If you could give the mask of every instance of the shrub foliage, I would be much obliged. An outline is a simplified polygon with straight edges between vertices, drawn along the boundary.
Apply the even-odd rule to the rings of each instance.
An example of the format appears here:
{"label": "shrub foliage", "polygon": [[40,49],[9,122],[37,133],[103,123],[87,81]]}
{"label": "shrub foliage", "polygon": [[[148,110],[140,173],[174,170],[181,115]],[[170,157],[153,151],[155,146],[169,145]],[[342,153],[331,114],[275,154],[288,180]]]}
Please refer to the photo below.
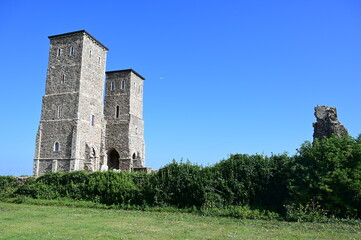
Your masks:
{"label": "shrub foliage", "polygon": [[[346,136],[339,138],[334,136],[310,143],[306,141],[298,150],[296,156],[289,156],[285,154],[268,156],[260,155],[235,154],[212,166],[204,167],[188,162],[180,162],[174,161],[152,174],[140,173],[112,172],[114,171],[87,173],[81,171],[65,173],[49,173],[36,179],[31,177],[25,184],[17,183],[14,177],[0,177],[0,197],[14,197],[19,196],[40,199],[59,199],[64,198],[109,205],[155,207],[163,207],[194,208],[203,213],[220,215],[225,214],[243,217],[249,211],[266,216],[274,216],[270,213],[281,214],[289,220],[323,220],[328,216],[361,218],[361,140]],[[216,209],[224,209],[220,214]]]}
{"label": "shrub foliage", "polygon": [[298,151],[298,154],[295,158],[295,163],[291,170],[295,176],[289,180],[291,180],[290,190],[292,197],[291,201],[305,206],[309,201],[316,201],[330,214],[337,216],[361,216],[361,140],[346,136],[339,138],[335,136],[329,138],[325,138],[320,141],[316,140],[312,145],[310,142],[305,142]]}

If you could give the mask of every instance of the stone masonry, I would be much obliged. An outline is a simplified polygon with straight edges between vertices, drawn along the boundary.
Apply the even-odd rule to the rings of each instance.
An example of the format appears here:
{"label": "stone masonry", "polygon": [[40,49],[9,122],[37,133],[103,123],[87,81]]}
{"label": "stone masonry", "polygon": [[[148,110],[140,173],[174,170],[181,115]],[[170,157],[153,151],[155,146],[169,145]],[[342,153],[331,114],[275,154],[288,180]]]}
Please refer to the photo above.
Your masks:
{"label": "stone masonry", "polygon": [[[132,69],[109,72],[105,73],[107,48],[88,33],[83,30],[48,37],[50,42],[49,60],[47,74],[45,94],[42,101],[42,112],[36,139],[33,175],[38,176],[47,172],[85,170],[90,172],[94,171],[111,169],[128,171],[134,168],[143,168],[145,163],[144,122],[142,117],[143,103],[143,84],[144,78]],[[106,76],[105,88],[106,92],[103,103],[104,81]]]}
{"label": "stone masonry", "polygon": [[346,128],[339,122],[337,115],[337,111],[335,107],[321,106],[316,106],[315,109],[315,116],[317,120],[318,121],[313,123],[314,131],[313,138],[316,139],[321,139],[324,137],[329,137],[333,134],[334,134],[340,138],[343,131],[345,134],[349,134]]}
{"label": "stone masonry", "polygon": [[[121,170],[128,170],[133,167],[140,167],[144,166],[144,160],[145,150],[143,133],[144,131],[144,123],[142,118],[143,102],[143,77],[133,71],[124,70],[122,71],[114,71],[106,73],[106,86],[107,86],[105,98],[104,115],[106,122],[106,132],[105,145],[113,147],[107,149],[108,158],[109,163],[108,167],[113,168],[118,165],[118,158]],[[122,149],[119,152],[115,149]]]}

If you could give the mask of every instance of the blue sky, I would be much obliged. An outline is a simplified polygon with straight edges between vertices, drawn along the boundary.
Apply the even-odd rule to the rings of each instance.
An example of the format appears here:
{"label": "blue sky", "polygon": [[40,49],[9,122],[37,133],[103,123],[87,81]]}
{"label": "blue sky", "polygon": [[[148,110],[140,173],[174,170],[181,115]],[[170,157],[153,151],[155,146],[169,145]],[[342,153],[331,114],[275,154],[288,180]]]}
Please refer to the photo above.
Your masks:
{"label": "blue sky", "polygon": [[31,174],[36,133],[40,119],[41,99],[44,94],[49,45],[48,36],[85,29],[108,48],[107,71],[133,68],[146,78],[144,92],[144,109],[146,152],[146,165],[156,170],[174,159],[182,159],[204,165],[213,164],[233,153],[262,153],[267,154],[288,152],[292,155],[305,140],[312,140],[315,105],[324,105],[337,107],[339,118],[353,137],[361,133],[360,81],[361,73],[361,1],[308,0],[300,1],[264,0],[244,1],[236,0],[130,1],[32,1],[0,0],[0,64],[1,72],[0,105],[1,112],[0,125],[0,175],[12,175]]}

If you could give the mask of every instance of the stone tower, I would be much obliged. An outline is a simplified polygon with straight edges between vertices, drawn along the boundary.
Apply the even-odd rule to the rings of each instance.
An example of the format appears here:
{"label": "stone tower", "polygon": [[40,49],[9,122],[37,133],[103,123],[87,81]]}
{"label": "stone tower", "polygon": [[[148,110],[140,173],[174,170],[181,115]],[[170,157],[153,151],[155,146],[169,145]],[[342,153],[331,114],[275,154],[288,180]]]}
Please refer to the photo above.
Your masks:
{"label": "stone tower", "polygon": [[85,170],[89,172],[108,169],[127,170],[150,170],[144,167],[145,160],[144,123],[142,118],[143,104],[143,82],[144,78],[132,69],[108,72],[106,74],[106,88],[105,103],[103,107],[103,101],[106,55],[108,49],[88,33],[83,30],[58,35],[50,36],[50,48],[45,93],[43,97],[41,118],[36,138],[36,142],[33,173],[34,176],[42,175],[47,172]]}
{"label": "stone tower", "polygon": [[37,176],[49,171],[71,171],[83,169],[98,170],[102,149],[102,138],[104,126],[103,115],[103,100],[105,62],[108,49],[85,31],[78,31],[65,34],[50,36],[50,48],[45,93],[43,97],[41,118],[37,135],[34,162],[34,175]]}
{"label": "stone tower", "polygon": [[107,123],[106,126],[105,143],[107,156],[107,164],[110,169],[130,170],[131,169],[144,167],[145,152],[144,137],[143,106],[143,84],[144,78],[132,69],[125,70],[106,72],[106,88],[104,114],[105,119]]}

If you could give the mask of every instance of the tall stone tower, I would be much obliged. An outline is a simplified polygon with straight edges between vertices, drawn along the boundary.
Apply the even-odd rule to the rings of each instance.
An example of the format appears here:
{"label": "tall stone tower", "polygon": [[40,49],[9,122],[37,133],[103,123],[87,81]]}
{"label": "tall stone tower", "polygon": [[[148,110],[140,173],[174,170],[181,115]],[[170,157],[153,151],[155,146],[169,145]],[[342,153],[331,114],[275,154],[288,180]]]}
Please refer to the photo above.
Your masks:
{"label": "tall stone tower", "polygon": [[108,49],[84,30],[49,37],[50,41],[49,61],[47,74],[45,95],[43,97],[41,118],[36,139],[33,176],[38,176],[47,172],[85,170],[90,172],[100,170],[110,169],[127,171],[134,170],[151,171],[144,167],[145,161],[144,127],[143,114],[143,77],[132,69],[106,72],[106,87],[105,104],[103,108],[103,99],[106,56]]}
{"label": "tall stone tower", "polygon": [[104,114],[106,125],[105,143],[107,158],[107,164],[110,169],[131,170],[129,169],[143,168],[145,159],[144,129],[143,112],[143,82],[144,78],[132,69],[125,70],[106,72],[106,88]]}
{"label": "tall stone tower", "polygon": [[38,176],[50,171],[71,171],[83,169],[93,171],[99,169],[104,146],[102,142],[104,138],[103,99],[105,66],[106,56],[108,49],[88,33],[84,31],[79,31],[58,35],[50,36],[50,48],[45,93],[43,97],[41,118],[37,135],[34,162],[34,176]]}

